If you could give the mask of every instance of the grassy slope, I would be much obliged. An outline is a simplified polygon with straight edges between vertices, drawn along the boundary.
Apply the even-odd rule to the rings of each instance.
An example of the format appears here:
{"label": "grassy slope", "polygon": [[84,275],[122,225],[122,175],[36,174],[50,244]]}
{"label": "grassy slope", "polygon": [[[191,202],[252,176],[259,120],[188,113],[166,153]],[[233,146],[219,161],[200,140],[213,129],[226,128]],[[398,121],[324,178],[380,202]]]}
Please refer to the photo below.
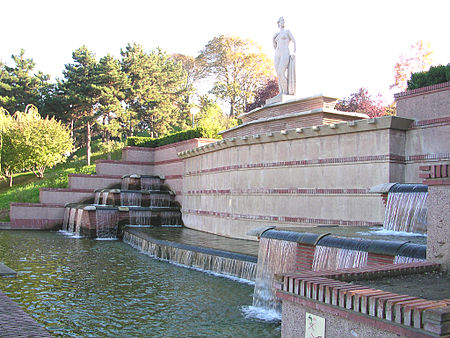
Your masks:
{"label": "grassy slope", "polygon": [[[46,170],[44,179],[38,179],[34,174],[29,172],[17,174],[13,180],[13,187],[9,189],[8,180],[0,180],[0,221],[9,221],[9,202],[25,202],[34,203],[39,202],[39,188],[48,187],[59,188],[63,188],[67,187],[68,181],[68,174],[74,173],[95,174],[95,164],[86,165],[86,152],[83,147],[76,152],[64,163],[59,164],[52,169]],[[98,143],[94,143],[91,163],[94,163],[95,160],[107,158],[107,154],[98,149]],[[112,159],[121,159],[121,151],[119,150],[112,153]]]}

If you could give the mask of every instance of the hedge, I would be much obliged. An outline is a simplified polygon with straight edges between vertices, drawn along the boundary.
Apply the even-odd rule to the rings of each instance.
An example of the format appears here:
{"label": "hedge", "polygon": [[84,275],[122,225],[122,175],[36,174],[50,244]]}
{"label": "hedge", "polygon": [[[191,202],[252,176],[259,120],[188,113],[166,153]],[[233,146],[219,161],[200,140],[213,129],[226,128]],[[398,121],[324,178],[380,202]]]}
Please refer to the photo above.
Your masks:
{"label": "hedge", "polygon": [[441,65],[439,66],[432,66],[429,71],[423,72],[413,73],[410,80],[408,82],[408,90],[410,90],[424,87],[450,81],[450,63],[446,66]]}
{"label": "hedge", "polygon": [[204,128],[195,128],[197,129],[192,129],[175,133],[161,138],[157,138],[134,136],[127,138],[126,143],[127,146],[131,146],[148,147],[153,148],[182,141],[191,139],[196,138],[214,138],[212,132]]}

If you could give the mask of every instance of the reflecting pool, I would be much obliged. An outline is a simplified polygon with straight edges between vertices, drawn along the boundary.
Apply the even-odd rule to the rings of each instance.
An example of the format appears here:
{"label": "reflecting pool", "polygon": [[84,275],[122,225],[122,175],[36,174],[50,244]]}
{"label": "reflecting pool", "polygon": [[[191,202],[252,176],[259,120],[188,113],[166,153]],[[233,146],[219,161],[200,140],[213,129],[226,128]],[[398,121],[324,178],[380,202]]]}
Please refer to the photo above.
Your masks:
{"label": "reflecting pool", "polygon": [[59,233],[43,232],[11,231],[0,231],[0,261],[19,273],[16,278],[0,278],[0,289],[16,302],[37,321],[44,325],[52,335],[70,337],[103,336],[125,337],[180,336],[215,336],[270,337],[280,336],[280,324],[245,318],[242,309],[252,303],[253,286],[152,259],[140,253],[120,241],[99,241],[81,238],[68,238]]}

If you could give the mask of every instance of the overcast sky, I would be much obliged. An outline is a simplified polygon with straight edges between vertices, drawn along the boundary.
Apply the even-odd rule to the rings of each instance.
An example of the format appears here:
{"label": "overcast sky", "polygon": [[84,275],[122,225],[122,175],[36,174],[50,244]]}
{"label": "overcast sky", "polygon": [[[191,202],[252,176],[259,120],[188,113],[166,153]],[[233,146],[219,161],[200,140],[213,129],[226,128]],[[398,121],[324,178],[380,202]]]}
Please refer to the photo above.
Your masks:
{"label": "overcast sky", "polygon": [[9,64],[11,54],[18,54],[21,48],[25,49],[27,57],[32,57],[36,63],[36,68],[54,77],[61,77],[64,64],[72,62],[71,52],[84,44],[99,58],[109,53],[119,58],[121,48],[132,42],[141,43],[147,51],[160,47],[168,53],[178,53],[196,56],[206,43],[215,36],[223,34],[251,39],[260,45],[268,55],[273,56],[272,36],[278,30],[276,22],[280,16],[284,16],[287,28],[291,31],[297,42],[297,70],[298,96],[303,97],[320,93],[337,97],[347,96],[361,87],[366,87],[372,95],[381,93],[388,103],[393,99],[389,86],[393,81],[393,67],[400,54],[408,51],[410,45],[419,40],[429,42],[434,52],[434,64],[446,64],[450,62],[449,12],[450,5],[448,0],[385,0],[372,1],[326,0],[293,1],[239,0],[165,0],[156,1],[130,0],[78,0],[74,1],[58,0],[0,0],[0,60]]}

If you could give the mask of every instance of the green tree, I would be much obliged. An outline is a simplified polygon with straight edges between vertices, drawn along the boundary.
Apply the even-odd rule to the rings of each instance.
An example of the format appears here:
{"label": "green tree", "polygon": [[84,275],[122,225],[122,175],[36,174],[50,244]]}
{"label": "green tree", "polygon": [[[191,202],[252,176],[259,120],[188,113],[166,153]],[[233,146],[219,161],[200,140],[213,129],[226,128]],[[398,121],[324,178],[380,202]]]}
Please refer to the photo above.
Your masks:
{"label": "green tree", "polygon": [[238,123],[237,119],[226,115],[222,111],[222,110],[218,104],[206,96],[200,96],[200,112],[196,116],[197,123],[197,127],[201,127],[208,131],[209,135],[206,135],[210,138],[218,138],[219,132],[233,127],[237,125]]}
{"label": "green tree", "polygon": [[65,154],[72,150],[72,143],[69,130],[59,122],[54,119],[48,117],[44,119],[40,116],[35,106],[29,105],[24,112],[17,112],[9,119],[5,119],[3,115],[1,120],[6,120],[5,126],[5,130],[2,134],[2,149],[1,147],[2,174],[9,178],[10,186],[12,186],[14,174],[27,169],[32,171],[37,177],[42,178],[46,169],[66,160]]}
{"label": "green tree", "polygon": [[119,136],[121,131],[126,128],[126,124],[128,120],[122,103],[125,97],[125,91],[129,86],[129,82],[127,76],[122,70],[119,60],[114,59],[110,54],[100,59],[97,66],[96,75],[97,79],[95,85],[100,94],[98,103],[96,107],[97,121],[101,121],[101,128],[103,132],[103,141],[109,140],[111,136],[115,137]]}
{"label": "green tree", "polygon": [[229,104],[231,116],[237,116],[246,110],[247,105],[253,102],[258,89],[265,86],[273,71],[273,62],[261,51],[261,47],[249,40],[221,35],[210,40],[200,54],[199,58],[204,63],[209,74],[215,77],[215,81],[211,93],[221,100]]}
{"label": "green tree", "polygon": [[25,58],[25,52],[22,48],[19,55],[12,55],[11,57],[15,64],[12,68],[0,62],[0,106],[6,109],[12,114],[16,111],[23,111],[28,104],[33,104],[41,107],[44,94],[48,86],[49,76],[40,72],[33,74],[35,67],[35,62],[30,58]]}
{"label": "green tree", "polygon": [[87,164],[90,165],[91,155],[91,150],[92,128],[96,118],[96,111],[95,109],[101,95],[101,92],[96,85],[97,78],[97,61],[94,53],[88,50],[86,46],[82,46],[72,53],[73,63],[66,64],[63,72],[64,78],[61,84],[61,90],[63,91],[67,108],[73,119],[77,122],[78,126],[82,126],[85,130],[85,135],[84,144],[86,145],[87,159]]}
{"label": "green tree", "polygon": [[180,63],[175,61],[159,48],[147,54],[139,44],[129,44],[121,53],[123,57],[122,62],[122,68],[129,80],[130,86],[126,91],[125,101],[126,103],[126,110],[130,120],[129,129],[129,134],[131,136],[136,125],[142,130],[147,130],[152,137],[158,137],[169,134],[176,127],[186,127],[186,122],[188,119],[188,113],[179,110],[180,102],[187,89],[184,87],[186,75]]}

